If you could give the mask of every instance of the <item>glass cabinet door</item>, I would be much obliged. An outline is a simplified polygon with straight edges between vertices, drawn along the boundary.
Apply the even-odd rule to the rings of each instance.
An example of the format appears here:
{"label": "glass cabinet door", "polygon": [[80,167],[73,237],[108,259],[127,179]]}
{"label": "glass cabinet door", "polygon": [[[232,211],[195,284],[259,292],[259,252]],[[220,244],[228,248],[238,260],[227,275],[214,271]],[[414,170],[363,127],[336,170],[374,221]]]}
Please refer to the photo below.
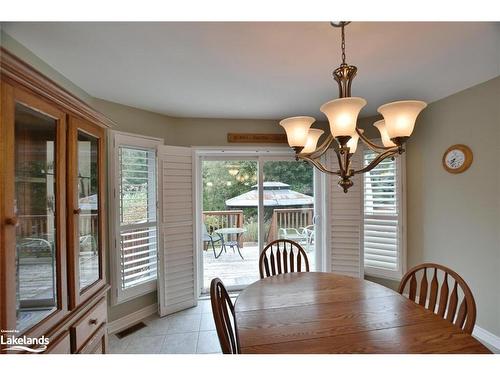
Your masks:
{"label": "glass cabinet door", "polygon": [[82,131],[77,130],[77,159],[78,209],[79,213],[78,218],[78,243],[79,283],[78,287],[80,292],[94,283],[99,280],[99,261],[98,246],[100,233],[99,232],[99,194],[98,183],[99,179],[98,174],[98,145],[99,139]]}
{"label": "glass cabinet door", "polygon": [[2,120],[3,134],[7,135],[3,141],[8,154],[1,155],[6,158],[4,189],[5,221],[6,250],[5,254],[7,293],[7,329],[13,330],[19,335],[32,332],[56,319],[67,310],[66,299],[66,266],[63,217],[65,208],[63,195],[65,175],[64,145],[65,129],[65,115],[54,107],[23,91],[12,89],[4,109],[11,121]]}
{"label": "glass cabinet door", "polygon": [[71,244],[74,270],[73,274],[74,292],[70,302],[72,306],[77,305],[104,285],[103,274],[103,238],[102,226],[103,220],[102,216],[104,211],[102,198],[103,186],[102,166],[104,133],[101,128],[83,120],[70,118],[69,143],[70,166],[71,182],[68,187],[68,210],[73,213],[70,217],[70,231],[69,236]]}
{"label": "glass cabinet door", "polygon": [[56,234],[57,230],[55,221],[56,209],[55,205],[56,195],[55,175],[56,171],[55,154],[57,121],[20,104],[16,104],[15,115],[15,208],[18,224],[16,231],[16,276],[17,286],[16,295],[17,321],[16,328],[23,332],[57,309],[56,266]]}

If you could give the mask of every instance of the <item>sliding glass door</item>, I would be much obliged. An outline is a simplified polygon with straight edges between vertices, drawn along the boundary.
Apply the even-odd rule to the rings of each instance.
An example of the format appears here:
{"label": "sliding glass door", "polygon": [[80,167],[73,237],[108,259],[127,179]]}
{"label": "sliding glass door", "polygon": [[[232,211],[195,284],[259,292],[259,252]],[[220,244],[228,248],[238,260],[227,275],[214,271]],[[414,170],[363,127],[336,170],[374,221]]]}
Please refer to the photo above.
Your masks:
{"label": "sliding glass door", "polygon": [[307,253],[311,269],[315,269],[316,258],[315,249],[316,228],[315,224],[314,173],[313,167],[306,163],[293,160],[269,160],[262,162],[263,174],[263,211],[262,220],[264,245],[276,239],[288,239],[299,243]]}
{"label": "sliding glass door", "polygon": [[203,271],[203,290],[209,290],[211,279],[218,277],[225,282],[228,287],[237,288],[250,284],[258,279],[258,259],[259,255],[258,236],[258,160],[226,159],[215,159],[202,160],[201,166],[202,198],[202,206],[200,229],[202,244],[201,244]]}
{"label": "sliding glass door", "polygon": [[290,156],[239,156],[235,154],[230,157],[219,155],[201,156],[198,161],[199,168],[198,221],[199,242],[198,246],[199,262],[199,283],[202,293],[209,290],[211,280],[216,277],[220,278],[228,289],[239,290],[259,279],[258,259],[265,245],[277,239],[290,239],[299,243],[306,250],[312,270],[316,270],[317,258],[316,252],[318,229],[315,224],[316,218],[314,191],[315,187],[315,174],[312,167],[305,163],[296,161]]}

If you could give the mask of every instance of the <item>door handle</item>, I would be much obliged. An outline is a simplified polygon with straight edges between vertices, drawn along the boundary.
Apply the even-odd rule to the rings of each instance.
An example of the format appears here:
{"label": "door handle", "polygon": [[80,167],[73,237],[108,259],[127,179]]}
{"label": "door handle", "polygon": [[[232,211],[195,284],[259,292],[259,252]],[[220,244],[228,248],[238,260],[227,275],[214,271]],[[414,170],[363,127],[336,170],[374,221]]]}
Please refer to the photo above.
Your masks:
{"label": "door handle", "polygon": [[81,208],[77,208],[79,209],[74,209],[73,212],[75,215],[79,215],[81,212]]}
{"label": "door handle", "polygon": [[17,217],[13,216],[15,217],[9,217],[5,219],[5,223],[6,225],[17,226],[18,222],[18,221]]}

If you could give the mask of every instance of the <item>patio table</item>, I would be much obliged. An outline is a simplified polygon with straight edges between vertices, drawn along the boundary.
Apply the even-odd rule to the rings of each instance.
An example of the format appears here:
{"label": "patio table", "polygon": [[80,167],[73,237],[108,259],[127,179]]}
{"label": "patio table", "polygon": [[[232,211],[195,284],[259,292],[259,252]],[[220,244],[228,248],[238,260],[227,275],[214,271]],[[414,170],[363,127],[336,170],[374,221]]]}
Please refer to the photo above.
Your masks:
{"label": "patio table", "polygon": [[[221,239],[221,244],[223,245],[220,247],[226,251],[226,245],[230,247],[234,250],[235,246],[242,260],[244,258],[241,253],[238,241],[242,233],[246,232],[246,229],[237,227],[233,227],[235,228],[223,228],[215,230],[214,232],[218,234]],[[225,236],[229,236],[230,235],[236,235],[237,237],[235,241],[227,241],[225,240]]]}

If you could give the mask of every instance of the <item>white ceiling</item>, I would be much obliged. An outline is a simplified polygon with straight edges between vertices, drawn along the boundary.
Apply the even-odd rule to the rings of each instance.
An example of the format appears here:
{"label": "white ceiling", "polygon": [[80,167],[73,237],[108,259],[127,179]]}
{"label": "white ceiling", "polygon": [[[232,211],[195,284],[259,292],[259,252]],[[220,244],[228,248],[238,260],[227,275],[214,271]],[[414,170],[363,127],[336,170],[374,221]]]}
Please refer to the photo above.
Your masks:
{"label": "white ceiling", "polygon": [[[340,32],[325,22],[180,23],[164,22],[160,23],[16,23],[2,24],[6,32],[92,96],[123,104],[174,116],[189,117],[278,119],[294,115],[311,115],[324,120],[318,108],[325,102],[338,96],[337,87],[330,74],[340,61]],[[358,67],[358,75],[353,84],[353,96],[363,96],[368,102],[361,115],[374,115],[378,106],[389,101],[404,99],[420,99],[431,102],[500,75],[500,23],[359,23],[351,23],[346,29],[347,61]]]}

